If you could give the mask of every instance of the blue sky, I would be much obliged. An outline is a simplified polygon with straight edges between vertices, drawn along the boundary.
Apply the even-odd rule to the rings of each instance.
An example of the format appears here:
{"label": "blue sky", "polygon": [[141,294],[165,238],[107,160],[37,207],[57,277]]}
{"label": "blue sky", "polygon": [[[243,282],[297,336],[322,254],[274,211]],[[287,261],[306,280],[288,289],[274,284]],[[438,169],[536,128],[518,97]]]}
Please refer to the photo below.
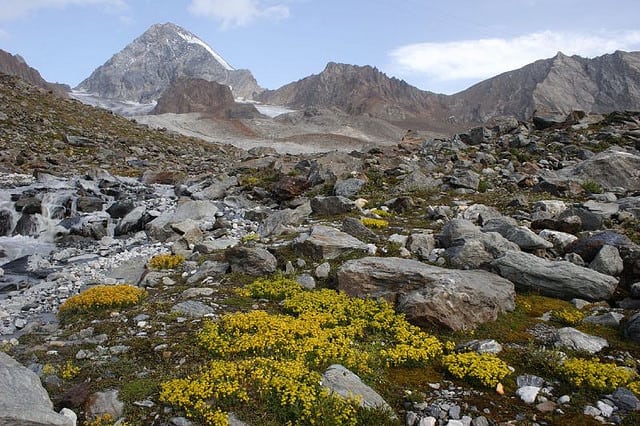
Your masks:
{"label": "blue sky", "polygon": [[100,65],[155,23],[173,22],[196,34],[210,45],[234,67],[251,69],[261,86],[271,89],[322,71],[328,61],[375,66],[389,75],[400,78],[422,89],[442,93],[454,93],[488,77],[520,67],[535,60],[553,56],[557,51],[591,57],[619,50],[640,50],[640,29],[637,0],[442,0],[63,0],[0,0],[0,48],[21,55],[48,80],[76,85]]}

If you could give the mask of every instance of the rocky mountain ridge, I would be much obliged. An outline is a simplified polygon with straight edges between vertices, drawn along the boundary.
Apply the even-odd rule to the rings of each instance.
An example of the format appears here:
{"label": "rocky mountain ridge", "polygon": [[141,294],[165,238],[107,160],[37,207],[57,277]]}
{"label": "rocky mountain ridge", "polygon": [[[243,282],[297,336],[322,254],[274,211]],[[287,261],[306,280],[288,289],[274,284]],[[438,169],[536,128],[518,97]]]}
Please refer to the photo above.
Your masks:
{"label": "rocky mountain ridge", "polygon": [[230,86],[235,96],[250,98],[261,90],[250,71],[234,69],[218,54],[209,46],[195,35],[172,23],[154,25],[97,69],[86,79],[77,86],[76,90],[96,94],[104,98],[145,103],[154,102],[174,82],[182,78],[200,78]]}
{"label": "rocky mountain ridge", "polygon": [[423,91],[394,78],[390,78],[374,68],[331,63],[319,74],[308,77],[275,90],[264,91],[258,98],[263,101],[298,108],[321,106],[327,108],[335,107],[350,114],[369,114],[392,121],[418,122],[417,128],[428,128],[432,130],[455,129],[457,124],[469,125],[482,123],[499,116],[513,116],[522,120],[530,119],[535,113],[552,113],[567,114],[575,109],[595,113],[605,113],[623,109],[640,110],[640,52],[619,52],[590,59],[575,56],[569,57],[560,53],[553,58],[540,60],[516,70],[491,78],[453,95],[441,95]]}

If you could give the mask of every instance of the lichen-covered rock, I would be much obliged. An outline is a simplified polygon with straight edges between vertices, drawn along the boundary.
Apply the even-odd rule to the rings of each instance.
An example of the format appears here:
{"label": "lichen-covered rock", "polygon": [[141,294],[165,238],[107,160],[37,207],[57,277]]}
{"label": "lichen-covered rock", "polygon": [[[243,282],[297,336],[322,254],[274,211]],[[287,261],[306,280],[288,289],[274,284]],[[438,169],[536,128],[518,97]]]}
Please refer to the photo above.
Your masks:
{"label": "lichen-covered rock", "polygon": [[447,327],[455,330],[470,329],[481,323],[496,319],[499,312],[513,311],[515,294],[513,284],[509,281],[489,272],[477,270],[466,271],[445,269],[409,259],[366,257],[344,263],[337,273],[338,289],[352,296],[367,298],[383,298],[393,303],[398,311],[405,313],[408,320],[418,324],[434,324]]}
{"label": "lichen-covered rock", "polygon": [[544,295],[566,299],[579,298],[592,301],[607,300],[612,296],[618,284],[618,280],[612,277],[587,268],[582,267],[566,261],[550,261],[528,253],[509,251],[503,256],[495,260],[491,265],[504,277],[508,279],[521,288],[537,291]]}

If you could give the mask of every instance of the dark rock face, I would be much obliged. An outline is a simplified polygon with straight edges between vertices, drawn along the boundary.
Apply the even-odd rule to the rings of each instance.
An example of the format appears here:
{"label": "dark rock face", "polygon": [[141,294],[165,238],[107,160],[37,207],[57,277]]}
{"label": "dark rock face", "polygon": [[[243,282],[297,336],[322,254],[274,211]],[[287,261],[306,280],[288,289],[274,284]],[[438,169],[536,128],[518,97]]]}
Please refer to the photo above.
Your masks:
{"label": "dark rock face", "polygon": [[199,78],[210,81],[215,81],[233,88],[234,95],[249,98],[261,90],[254,78],[248,70],[235,70],[219,55],[195,35],[176,25],[168,23],[152,25],[147,31],[93,72],[90,77],[81,82],[77,89],[97,94],[104,98],[142,102],[149,102],[157,99],[173,83],[182,78]]}
{"label": "dark rock face", "polygon": [[232,115],[236,118],[252,118],[260,115],[253,105],[248,105],[237,104],[229,87],[218,83],[201,79],[181,79],[170,86],[161,96],[153,112],[154,114],[173,113],[204,113],[219,117],[227,118]]}

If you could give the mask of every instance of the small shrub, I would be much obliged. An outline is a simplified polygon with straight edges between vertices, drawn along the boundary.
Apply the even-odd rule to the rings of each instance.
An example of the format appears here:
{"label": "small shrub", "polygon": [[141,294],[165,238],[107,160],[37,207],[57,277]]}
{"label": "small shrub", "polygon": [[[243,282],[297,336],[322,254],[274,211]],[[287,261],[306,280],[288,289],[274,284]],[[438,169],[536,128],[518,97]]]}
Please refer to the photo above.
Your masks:
{"label": "small shrub", "polygon": [[559,368],[560,374],[571,384],[577,387],[585,386],[600,392],[610,392],[614,390],[618,387],[626,385],[636,376],[635,372],[623,367],[618,366],[614,363],[602,363],[597,360],[589,360],[581,358],[568,358]]}
{"label": "small shrub", "polygon": [[271,278],[261,278],[254,281],[252,283],[237,291],[240,296],[267,299],[273,301],[281,301],[303,290],[300,284],[296,281],[281,275]]}
{"label": "small shrub", "polygon": [[477,190],[481,193],[485,193],[490,187],[489,182],[485,179],[481,179],[479,182]]}
{"label": "small shrub", "polygon": [[161,270],[167,270],[174,269],[180,266],[184,263],[185,259],[182,255],[161,254],[153,257],[149,260],[147,264],[148,268],[152,269]]}
{"label": "small shrub", "polygon": [[77,313],[84,313],[108,309],[119,308],[134,305],[140,302],[146,295],[146,291],[140,288],[129,285],[115,285],[111,286],[105,285],[99,285],[90,288],[79,294],[71,297],[60,306],[58,315],[61,319]]}
{"label": "small shrub", "polygon": [[494,387],[503,379],[511,373],[507,364],[493,354],[479,354],[475,352],[466,352],[464,353],[447,355],[443,357],[443,364],[448,371],[455,377],[471,381],[487,387]]}
{"label": "small shrub", "polygon": [[563,325],[570,326],[574,326],[579,324],[584,320],[585,314],[581,311],[577,309],[569,308],[559,310],[555,310],[551,312],[551,318],[559,322]]}
{"label": "small shrub", "polygon": [[379,219],[366,217],[362,217],[364,218],[361,218],[361,223],[367,227],[369,228],[373,228],[378,229],[385,228],[389,226],[389,222],[388,221],[384,219]]}
{"label": "small shrub", "polygon": [[255,232],[249,232],[241,238],[241,240],[243,243],[259,241],[260,239],[260,235]]}
{"label": "small shrub", "polygon": [[604,191],[601,185],[598,183],[592,180],[586,180],[581,185],[583,189],[587,192],[591,194],[602,194]]}

